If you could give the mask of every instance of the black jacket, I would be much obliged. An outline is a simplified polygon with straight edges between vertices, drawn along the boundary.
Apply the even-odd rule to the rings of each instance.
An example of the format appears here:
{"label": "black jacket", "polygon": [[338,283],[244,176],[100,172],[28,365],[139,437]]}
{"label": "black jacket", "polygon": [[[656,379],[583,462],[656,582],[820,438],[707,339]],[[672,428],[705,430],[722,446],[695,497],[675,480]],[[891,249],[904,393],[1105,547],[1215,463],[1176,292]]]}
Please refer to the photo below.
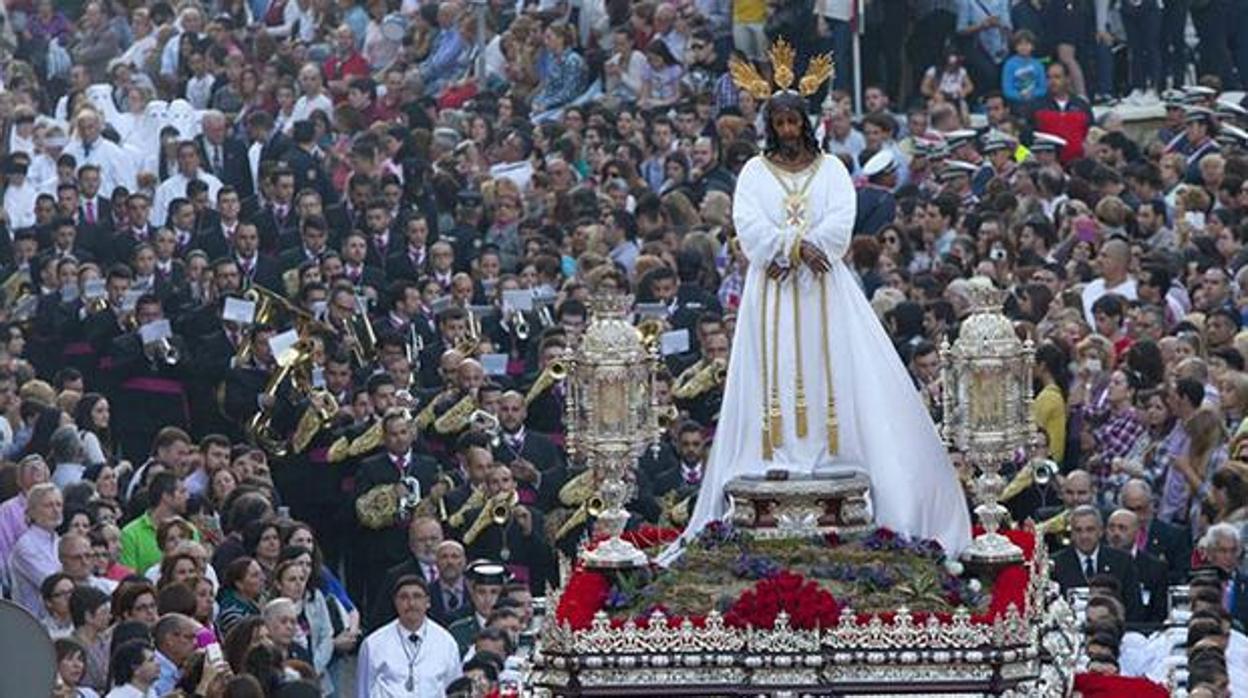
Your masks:
{"label": "black jacket", "polygon": [[[1110,574],[1118,579],[1121,585],[1127,622],[1140,622],[1144,619],[1141,605],[1139,581],[1134,563],[1128,554],[1101,544],[1096,553],[1096,574]],[[1082,567],[1079,556],[1073,545],[1058,552],[1054,558],[1054,579],[1059,583],[1062,593],[1066,593],[1071,588],[1088,587],[1088,580]]]}

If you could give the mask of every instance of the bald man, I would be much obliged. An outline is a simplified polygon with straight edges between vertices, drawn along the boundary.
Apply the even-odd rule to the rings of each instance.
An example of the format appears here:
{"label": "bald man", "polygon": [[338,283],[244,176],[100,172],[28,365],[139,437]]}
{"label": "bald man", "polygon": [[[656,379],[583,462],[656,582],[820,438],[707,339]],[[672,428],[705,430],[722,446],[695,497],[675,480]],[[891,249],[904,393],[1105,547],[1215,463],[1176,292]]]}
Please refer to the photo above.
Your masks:
{"label": "bald man", "polygon": [[1095,318],[1093,314],[1093,304],[1100,298],[1108,294],[1115,294],[1129,301],[1137,300],[1137,284],[1135,278],[1130,275],[1129,270],[1131,259],[1130,246],[1123,240],[1114,237],[1103,244],[1095,260],[1095,265],[1099,272],[1099,276],[1086,286],[1082,294],[1082,301],[1087,322],[1095,326]]}
{"label": "bald man", "polygon": [[1119,494],[1120,506],[1136,515],[1140,529],[1134,542],[1133,549],[1142,550],[1161,561],[1165,567],[1171,584],[1186,584],[1191,558],[1190,536],[1186,530],[1162,521],[1155,515],[1156,507],[1152,489],[1146,480],[1132,479],[1123,485]]}
{"label": "bald man", "polygon": [[1159,624],[1164,622],[1168,614],[1168,586],[1166,565],[1155,557],[1144,551],[1135,549],[1135,543],[1140,527],[1139,518],[1128,509],[1116,509],[1107,520],[1105,540],[1110,547],[1123,551],[1132,557],[1140,589],[1141,609],[1140,622],[1148,624]]}

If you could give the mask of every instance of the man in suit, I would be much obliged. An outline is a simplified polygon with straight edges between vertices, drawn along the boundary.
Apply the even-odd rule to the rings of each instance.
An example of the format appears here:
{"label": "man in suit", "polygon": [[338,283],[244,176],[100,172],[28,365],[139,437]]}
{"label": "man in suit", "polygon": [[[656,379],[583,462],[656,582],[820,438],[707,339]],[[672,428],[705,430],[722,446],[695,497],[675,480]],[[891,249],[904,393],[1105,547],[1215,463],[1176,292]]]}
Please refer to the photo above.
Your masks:
{"label": "man in suit", "polygon": [[438,574],[436,563],[436,554],[439,547],[444,541],[441,524],[434,518],[427,516],[418,516],[413,518],[408,527],[408,543],[409,558],[387,569],[384,577],[375,589],[375,602],[370,604],[366,627],[370,630],[375,629],[387,623],[395,617],[395,609],[383,591],[392,587],[399,578],[409,575],[419,576],[427,585],[432,585]]}
{"label": "man in suit", "polygon": [[235,234],[241,222],[241,198],[238,191],[231,185],[223,185],[217,196],[217,211],[204,216],[200,226],[196,229],[192,247],[203,250],[211,261],[229,255]]}
{"label": "man in suit", "polygon": [[81,229],[79,237],[80,241],[97,256],[104,251],[116,227],[111,200],[100,193],[101,175],[98,165],[86,164],[79,168],[78,173],[79,194],[80,198],[77,214],[77,222]]}
{"label": "man in suit", "polygon": [[404,228],[406,243],[402,248],[393,249],[386,259],[385,266],[388,279],[403,279],[415,281],[428,272],[427,244],[429,229],[428,219],[422,214],[417,212],[412,214],[407,218]]}
{"label": "man in suit", "polygon": [[292,270],[296,270],[307,262],[319,262],[323,254],[329,250],[328,243],[329,238],[328,225],[324,217],[317,215],[304,219],[301,224],[299,245],[283,250],[278,260],[278,265],[282,273]]}
{"label": "man in suit", "polygon": [[[360,462],[356,475],[354,497],[356,501],[375,487],[381,485],[397,485],[405,477],[414,477],[419,484],[420,494],[431,492],[438,475],[438,465],[432,458],[418,453],[413,448],[414,432],[406,412],[392,409],[382,417],[383,448],[381,452]],[[400,520],[394,525],[380,530],[361,528],[360,542],[365,556],[364,567],[366,579],[381,579],[389,568],[403,561],[405,553],[406,524]]]}
{"label": "man in suit", "polygon": [[1104,529],[1100,512],[1092,505],[1080,505],[1070,511],[1071,545],[1058,553],[1054,558],[1054,576],[1064,594],[1072,588],[1087,587],[1091,579],[1099,574],[1108,574],[1118,579],[1120,583],[1128,622],[1142,621],[1139,582],[1130,555],[1102,544],[1102,535]]}
{"label": "man in suit", "polygon": [[343,275],[356,289],[369,286],[380,292],[385,286],[385,275],[379,266],[374,266],[369,263],[368,240],[363,232],[353,230],[344,237],[341,250],[343,265]]}
{"label": "man in suit", "polygon": [[1120,490],[1120,505],[1135,514],[1139,522],[1139,530],[1132,549],[1145,551],[1160,560],[1167,570],[1169,584],[1185,584],[1191,561],[1190,535],[1184,530],[1155,517],[1155,505],[1152,490],[1148,482],[1141,479],[1131,479]]}
{"label": "man in suit", "polygon": [[241,140],[228,135],[226,116],[220,112],[215,110],[209,110],[203,113],[201,125],[202,133],[195,139],[201,153],[201,161],[206,163],[208,172],[216,176],[223,184],[231,186],[238,192],[254,193],[254,185],[246,147]]}
{"label": "man in suit", "polygon": [[431,602],[431,616],[445,627],[449,627],[453,623],[471,613],[470,595],[465,576],[467,560],[463,545],[457,541],[443,541],[436,550],[437,576],[430,588]]}
{"label": "man in suit", "polygon": [[676,499],[680,500],[695,494],[699,488],[704,471],[707,451],[706,437],[702,426],[693,420],[686,420],[681,425],[677,434],[677,449],[679,465],[659,475],[654,484],[654,496],[662,497],[670,492],[675,492]]}
{"label": "man in suit", "polygon": [[[536,594],[544,592],[547,582],[557,584],[556,560],[553,551],[544,538],[544,516],[534,508],[517,502],[516,482],[509,466],[496,464],[490,471],[486,481],[488,498],[484,506],[469,510],[464,517],[463,525],[458,534],[463,541],[470,557],[503,560],[520,581],[526,581]],[[493,516],[493,507],[504,501],[508,503],[508,515],[500,521]],[[470,540],[468,532],[474,533]]]}
{"label": "man in suit", "polygon": [[1134,512],[1124,509],[1118,509],[1109,516],[1106,528],[1106,542],[1110,547],[1125,552],[1132,557],[1139,582],[1141,603],[1143,611],[1143,622],[1150,624],[1159,624],[1165,621],[1168,613],[1168,587],[1166,566],[1156,557],[1143,550],[1135,550],[1134,545],[1140,525]]}
{"label": "man in suit", "polygon": [[258,231],[254,223],[244,222],[239,224],[233,237],[233,256],[238,266],[244,287],[256,284],[279,293],[283,291],[280,271],[276,260],[259,252],[260,239]]}
{"label": "man in suit", "polygon": [[131,194],[127,200],[127,216],[128,224],[126,228],[114,231],[106,254],[102,255],[103,259],[113,262],[128,263],[132,256],[134,247],[140,243],[153,241],[155,228],[150,224],[149,219],[152,202],[149,194],[139,191]]}
{"label": "man in suit", "polygon": [[498,445],[493,449],[496,462],[510,465],[518,480],[532,484],[537,481],[536,474],[549,471],[562,463],[562,453],[556,444],[546,435],[527,429],[525,424],[528,414],[524,398],[518,391],[507,391],[500,398],[498,409],[501,433]]}
{"label": "man in suit", "polygon": [[293,205],[295,190],[295,174],[289,167],[279,166],[270,173],[267,194],[268,198],[263,207],[252,216],[261,234],[261,248],[268,252],[276,252],[279,248],[279,242],[285,235],[292,235],[296,232],[297,217],[294,212]]}
{"label": "man in suit", "polygon": [[1201,538],[1198,545],[1205,559],[1213,566],[1221,570],[1228,577],[1223,586],[1223,605],[1240,628],[1248,628],[1248,576],[1241,571],[1240,566],[1243,555],[1243,544],[1240,531],[1236,524],[1220,523],[1211,526]]}

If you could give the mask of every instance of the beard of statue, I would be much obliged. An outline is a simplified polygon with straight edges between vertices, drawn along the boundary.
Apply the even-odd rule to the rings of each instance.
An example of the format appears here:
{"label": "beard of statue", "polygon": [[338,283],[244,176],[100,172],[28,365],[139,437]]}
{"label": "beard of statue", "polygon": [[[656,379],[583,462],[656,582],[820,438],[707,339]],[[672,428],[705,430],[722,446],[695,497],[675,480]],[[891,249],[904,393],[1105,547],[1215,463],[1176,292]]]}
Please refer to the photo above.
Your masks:
{"label": "beard of statue", "polygon": [[[804,154],[817,154],[820,150],[819,144],[804,108],[804,103],[798,98],[785,95],[773,98],[768,105],[766,127],[766,141],[765,152],[790,161],[797,160]],[[788,112],[799,116],[801,125],[800,135],[794,137],[782,137],[774,126],[777,115]]]}

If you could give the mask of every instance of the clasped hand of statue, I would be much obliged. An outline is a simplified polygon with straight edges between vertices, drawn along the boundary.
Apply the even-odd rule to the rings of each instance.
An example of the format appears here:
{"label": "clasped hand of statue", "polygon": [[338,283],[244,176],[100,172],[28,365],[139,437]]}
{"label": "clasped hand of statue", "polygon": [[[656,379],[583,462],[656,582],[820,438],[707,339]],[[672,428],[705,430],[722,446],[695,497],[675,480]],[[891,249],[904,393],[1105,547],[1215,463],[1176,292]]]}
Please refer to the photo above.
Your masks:
{"label": "clasped hand of statue", "polygon": [[[798,254],[800,261],[816,275],[822,275],[830,271],[830,262],[826,254],[810,241],[801,241]],[[783,281],[794,268],[790,266],[784,266],[774,261],[769,264],[767,271],[768,278],[778,281]]]}

